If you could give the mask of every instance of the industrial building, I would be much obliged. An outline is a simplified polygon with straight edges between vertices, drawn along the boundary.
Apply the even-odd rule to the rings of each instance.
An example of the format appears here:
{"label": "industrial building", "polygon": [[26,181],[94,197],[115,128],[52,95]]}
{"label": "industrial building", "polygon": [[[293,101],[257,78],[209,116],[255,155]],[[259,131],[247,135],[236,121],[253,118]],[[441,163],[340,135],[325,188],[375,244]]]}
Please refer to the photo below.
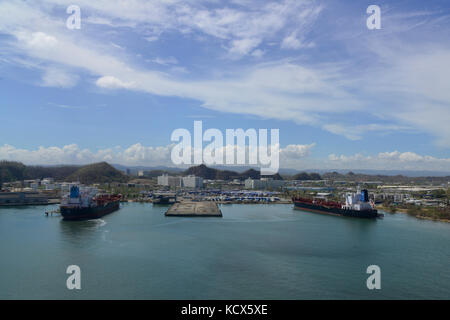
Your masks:
{"label": "industrial building", "polygon": [[195,176],[196,175],[190,175],[185,177],[175,176],[169,176],[168,174],[164,174],[160,176],[158,176],[157,181],[158,185],[162,186],[171,187],[175,187],[198,188],[202,188],[203,186],[203,178]]}
{"label": "industrial building", "polygon": [[260,180],[249,178],[245,180],[245,188],[248,189],[277,189],[282,188],[285,184],[286,183],[282,180],[275,180],[271,178],[261,178]]}
{"label": "industrial building", "polygon": [[37,192],[0,192],[0,206],[12,206],[27,205],[48,204],[48,198],[44,195]]}
{"label": "industrial building", "polygon": [[203,178],[195,176],[196,175],[190,175],[186,177],[183,177],[182,179],[183,183],[183,187],[190,188],[202,188],[203,186]]}
{"label": "industrial building", "polygon": [[168,174],[164,174],[160,176],[158,176],[157,181],[158,185],[162,186],[173,187],[181,187],[182,185],[182,179],[181,177],[177,177],[169,176]]}

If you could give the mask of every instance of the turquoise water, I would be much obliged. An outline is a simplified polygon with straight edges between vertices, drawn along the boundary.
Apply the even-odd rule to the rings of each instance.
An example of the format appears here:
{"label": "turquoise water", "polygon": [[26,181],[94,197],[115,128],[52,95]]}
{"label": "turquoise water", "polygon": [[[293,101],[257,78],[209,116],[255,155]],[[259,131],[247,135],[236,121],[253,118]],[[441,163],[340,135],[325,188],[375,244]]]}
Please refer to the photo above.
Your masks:
{"label": "turquoise water", "polygon": [[[291,205],[222,205],[223,218],[175,218],[162,215],[168,207],[154,207],[150,204],[127,203],[120,210],[98,220],[79,222],[66,222],[57,217],[45,217],[43,212],[57,208],[53,206],[45,207],[0,208],[0,299],[41,299],[329,299],[450,299],[450,224],[418,220],[403,214],[388,215],[382,220],[370,221],[308,213],[292,209]],[[81,290],[67,290],[66,285],[66,267],[74,264],[81,268]],[[366,267],[377,264],[381,269],[381,290],[368,290],[366,286]]]}

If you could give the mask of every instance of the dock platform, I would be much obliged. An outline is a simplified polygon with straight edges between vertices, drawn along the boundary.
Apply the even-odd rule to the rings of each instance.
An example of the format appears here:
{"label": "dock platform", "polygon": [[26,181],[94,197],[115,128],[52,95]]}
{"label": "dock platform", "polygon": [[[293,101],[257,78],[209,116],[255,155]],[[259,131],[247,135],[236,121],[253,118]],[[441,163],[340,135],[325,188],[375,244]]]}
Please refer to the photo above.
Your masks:
{"label": "dock platform", "polygon": [[190,217],[222,217],[222,213],[217,204],[213,202],[204,201],[202,202],[182,202],[173,204],[167,211],[165,214],[167,216]]}

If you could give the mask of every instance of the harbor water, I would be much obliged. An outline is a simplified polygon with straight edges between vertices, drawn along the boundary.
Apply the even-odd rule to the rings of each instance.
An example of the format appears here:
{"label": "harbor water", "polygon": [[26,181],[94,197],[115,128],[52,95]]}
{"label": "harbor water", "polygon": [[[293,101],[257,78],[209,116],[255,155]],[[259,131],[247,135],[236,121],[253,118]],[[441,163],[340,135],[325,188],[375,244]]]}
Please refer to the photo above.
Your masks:
{"label": "harbor water", "polygon": [[[450,224],[416,219],[405,214],[386,214],[384,219],[368,220],[330,216],[294,210],[292,205],[221,205],[222,218],[198,218],[164,217],[167,207],[148,204],[124,203],[120,210],[96,220],[78,222],[64,221],[58,216],[45,217],[44,212],[54,210],[56,206],[35,206],[8,208],[0,208],[0,299],[450,299]],[[68,265],[78,265],[81,270],[81,290],[69,290],[66,286]],[[369,276],[366,271],[371,264],[381,268],[381,290],[369,290],[365,282]]]}

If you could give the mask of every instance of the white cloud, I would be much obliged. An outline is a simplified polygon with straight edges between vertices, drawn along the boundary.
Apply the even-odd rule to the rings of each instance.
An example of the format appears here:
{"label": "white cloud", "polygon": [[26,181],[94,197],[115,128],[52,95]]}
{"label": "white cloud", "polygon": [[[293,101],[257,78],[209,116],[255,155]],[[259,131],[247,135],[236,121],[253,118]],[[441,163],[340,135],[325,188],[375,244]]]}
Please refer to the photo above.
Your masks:
{"label": "white cloud", "polygon": [[[322,9],[314,0],[288,0],[265,2],[261,1],[241,2],[242,8],[235,8],[208,0],[191,1],[171,0],[155,0],[151,1],[141,0],[133,0],[127,4],[122,1],[102,0],[93,1],[85,0],[78,0],[77,3],[87,14],[86,23],[115,27],[132,26],[137,33],[150,27],[160,31],[145,38],[149,41],[156,41],[163,31],[170,32],[174,30],[186,34],[197,32],[222,40],[233,55],[239,54],[244,55],[261,42],[272,38],[286,26],[291,25],[297,26],[298,32],[308,32],[306,26],[311,25],[317,18]],[[67,6],[72,3],[71,0],[42,0],[41,3]]]}
{"label": "white cloud", "polygon": [[[69,0],[42,0],[32,5],[27,1],[0,2],[0,33],[13,37],[1,43],[10,55],[26,58],[11,60],[35,64],[39,70],[53,70],[44,72],[43,85],[66,87],[76,84],[76,78],[71,78],[72,70],[80,70],[97,79],[96,84],[104,88],[120,88],[144,91],[152,94],[183,97],[200,101],[204,107],[224,112],[255,115],[265,118],[288,120],[319,127],[353,140],[360,139],[369,131],[395,131],[413,127],[416,131],[432,134],[440,145],[450,148],[450,80],[450,49],[445,42],[415,41],[413,45],[399,39],[374,36],[363,43],[369,43],[369,48],[355,48],[355,38],[352,42],[352,50],[370,55],[366,69],[352,70],[345,61],[314,64],[307,60],[288,60],[252,65],[235,71],[227,69],[227,78],[204,77],[200,80],[178,79],[179,71],[170,75],[137,66],[126,52],[114,55],[109,39],[104,42],[85,32],[67,32],[64,19],[52,16],[53,9],[72,4]],[[93,18],[89,20],[111,27],[131,23],[138,25],[134,32],[141,32],[143,37],[160,37],[166,32],[190,33],[195,32],[215,38],[236,55],[261,54],[260,46],[273,42],[281,33],[289,39],[288,46],[297,47],[315,22],[323,8],[314,1],[294,1],[268,2],[238,0],[239,7],[223,6],[216,2],[192,1],[152,1],[134,0],[130,2],[102,0],[97,1],[79,0],[77,4]],[[359,119],[350,116],[347,121],[336,121],[336,115],[344,116],[359,113],[364,115]],[[379,120],[385,124],[367,123],[366,115]]]}
{"label": "white cloud", "polygon": [[313,147],[317,144],[313,143],[308,145],[288,145],[284,148],[280,148],[280,168],[290,168],[299,169],[303,168],[304,169],[306,165],[309,165],[309,157],[311,156]]}
{"label": "white cloud", "polygon": [[56,46],[58,42],[56,38],[43,32],[35,32],[31,33],[23,32],[19,32],[16,34],[18,39],[24,42],[29,46],[35,48],[43,48],[50,49]]}
{"label": "white cloud", "polygon": [[[151,147],[137,143],[124,149],[120,147],[100,149],[96,151],[92,151],[88,149],[81,149],[78,145],[74,144],[61,147],[40,147],[35,150],[20,149],[10,145],[6,145],[0,146],[0,160],[19,161],[28,164],[55,165],[58,164],[86,164],[95,162],[106,161],[114,164],[133,165],[141,165],[154,166],[158,165],[175,166],[172,162],[171,157],[171,152],[173,145]],[[309,145],[290,145],[285,148],[280,148],[280,161],[282,165],[291,165],[310,155],[310,150],[315,144]],[[237,150],[238,146],[224,146],[219,153],[224,155],[226,149],[231,147]],[[191,153],[194,154],[194,149]]]}
{"label": "white cloud", "polygon": [[152,60],[151,61],[158,64],[163,65],[165,65],[178,64],[178,60],[174,57],[170,56],[166,57],[158,57]]}
{"label": "white cloud", "polygon": [[229,49],[230,54],[235,54],[239,56],[242,55],[246,55],[261,43],[261,39],[251,38],[244,38],[246,39],[234,40],[232,41],[231,46]]}
{"label": "white cloud", "polygon": [[[19,161],[30,165],[87,164],[95,162],[106,161],[114,164],[156,166],[160,165],[175,166],[171,160],[171,151],[174,145],[160,146],[145,146],[140,143],[136,143],[126,148],[118,147],[100,149],[96,151],[81,148],[75,144],[59,147],[40,147],[34,150],[21,149],[10,145],[0,146],[0,160]],[[355,170],[360,169],[383,170],[419,170],[450,171],[450,158],[440,158],[409,152],[384,152],[374,155],[355,154],[351,155],[342,155],[330,154],[327,160],[319,160],[311,156],[316,143],[305,145],[288,145],[280,150],[280,168],[307,169],[342,169]],[[221,154],[224,154],[226,149],[231,146],[224,146]]]}
{"label": "white cloud", "polygon": [[153,42],[158,40],[160,38],[157,36],[148,36],[150,37],[145,37],[145,41],[146,40],[150,42]]}
{"label": "white cloud", "polygon": [[297,37],[297,32],[293,32],[288,36],[284,38],[281,44],[281,48],[284,49],[295,49],[306,48],[310,48],[314,47],[314,43],[306,43],[302,40]]}
{"label": "white cloud", "polygon": [[112,76],[104,76],[96,80],[96,85],[103,88],[114,89],[120,89],[120,88],[124,89],[128,89],[133,87],[135,83],[131,82],[124,82]]}
{"label": "white cloud", "polygon": [[136,27],[136,23],[135,23],[131,21],[124,22],[120,22],[116,20],[114,21],[111,19],[99,16],[91,15],[90,16],[82,18],[82,22],[85,23],[97,25],[102,25],[112,27]]}
{"label": "white cloud", "polygon": [[43,86],[56,87],[69,88],[75,86],[77,83],[79,78],[77,74],[71,73],[60,69],[50,68],[44,71],[45,72],[42,78],[43,83],[42,84]]}
{"label": "white cloud", "polygon": [[438,158],[426,155],[422,155],[412,152],[404,152],[394,151],[392,152],[383,152],[374,156],[370,156],[361,154],[356,154],[348,156],[342,155],[330,154],[328,158],[329,162],[327,167],[338,169],[347,169],[351,168],[356,169],[392,170],[425,170],[450,171],[450,158]]}
{"label": "white cloud", "polygon": [[9,145],[0,146],[0,159],[14,161],[19,161],[28,164],[55,165],[60,164],[86,164],[96,162],[105,161],[116,164],[133,165],[166,165],[170,164],[170,155],[171,145],[162,147],[146,147],[138,143],[124,149],[119,147],[113,148],[101,149],[95,152],[87,149],[81,149],[78,145],[73,144],[62,147],[40,147],[35,150],[19,149]]}
{"label": "white cloud", "polygon": [[88,150],[81,150],[77,145],[71,144],[73,145],[68,145],[61,148],[57,147],[40,147],[36,150],[18,149],[9,145],[0,146],[0,158],[6,160],[20,161],[29,164],[77,164],[86,162],[93,158],[93,154]]}
{"label": "white cloud", "polygon": [[398,132],[403,131],[411,131],[411,127],[398,125],[388,124],[383,124],[369,123],[361,125],[362,124],[345,124],[334,123],[330,124],[326,124],[322,126],[323,129],[335,134],[344,136],[350,140],[361,140],[366,132],[381,132],[386,133],[394,131]]}
{"label": "white cloud", "polygon": [[261,58],[264,54],[265,52],[263,50],[258,49],[254,50],[251,54],[253,56],[257,58]]}
{"label": "white cloud", "polygon": [[280,150],[280,156],[281,158],[290,159],[294,159],[309,156],[311,153],[311,149],[317,144],[314,143],[307,145],[288,145]]}
{"label": "white cloud", "polygon": [[325,124],[327,125],[323,125],[323,129],[335,134],[344,136],[350,140],[360,140],[361,138],[361,133],[360,131],[346,125],[336,124]]}

